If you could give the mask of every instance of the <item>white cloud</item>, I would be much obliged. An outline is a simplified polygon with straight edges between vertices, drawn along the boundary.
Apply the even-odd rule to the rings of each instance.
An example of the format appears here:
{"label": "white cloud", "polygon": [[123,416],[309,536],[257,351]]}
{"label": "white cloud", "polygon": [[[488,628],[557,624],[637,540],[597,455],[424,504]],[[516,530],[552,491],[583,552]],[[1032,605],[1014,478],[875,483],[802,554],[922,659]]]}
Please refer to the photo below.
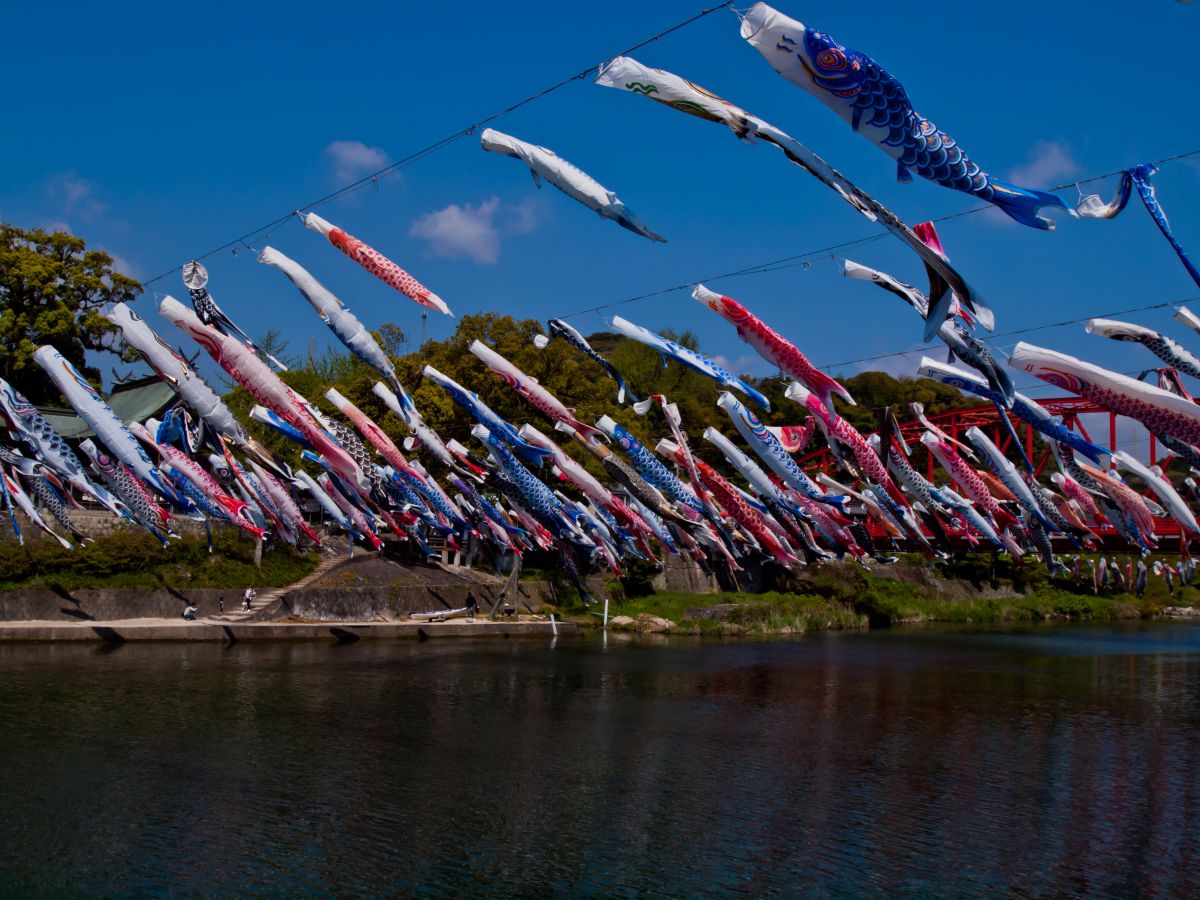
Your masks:
{"label": "white cloud", "polygon": [[386,167],[390,159],[384,150],[366,145],[360,141],[338,140],[326,145],[324,152],[334,165],[333,178],[339,184],[356,181],[371,173]]}
{"label": "white cloud", "polygon": [[427,241],[432,254],[452,259],[468,258],[479,264],[495,264],[499,259],[502,234],[526,234],[536,229],[539,219],[536,207],[528,202],[513,205],[501,203],[498,197],[493,196],[478,204],[453,204],[418,218],[412,224],[409,234]]}
{"label": "white cloud", "polygon": [[109,250],[105,250],[112,259],[112,268],[119,273],[131,278],[138,278],[138,271],[136,266],[123,256]]}
{"label": "white cloud", "polygon": [[537,202],[533,199],[526,199],[517,204],[508,205],[504,206],[505,231],[516,234],[525,234],[534,231],[539,224],[540,216]]}
{"label": "white cloud", "polygon": [[1009,180],[1021,187],[1040,189],[1047,188],[1077,175],[1081,168],[1074,158],[1068,143],[1061,141],[1039,140],[1029,152],[1026,163],[1012,170],[1009,174]]}
{"label": "white cloud", "polygon": [[428,241],[432,254],[452,259],[466,257],[478,263],[494,264],[498,261],[500,248],[500,236],[493,220],[501,202],[496,196],[476,206],[453,204],[417,219],[410,228],[410,235]]}
{"label": "white cloud", "polygon": [[755,354],[740,355],[732,360],[725,355],[719,354],[712,358],[716,364],[737,376],[749,375],[754,376],[763,376],[778,374],[778,370],[773,368],[761,357]]}
{"label": "white cloud", "polygon": [[59,203],[64,214],[88,221],[99,216],[106,211],[105,205],[96,198],[93,185],[72,171],[51,175],[47,183],[47,192],[51,199]]}

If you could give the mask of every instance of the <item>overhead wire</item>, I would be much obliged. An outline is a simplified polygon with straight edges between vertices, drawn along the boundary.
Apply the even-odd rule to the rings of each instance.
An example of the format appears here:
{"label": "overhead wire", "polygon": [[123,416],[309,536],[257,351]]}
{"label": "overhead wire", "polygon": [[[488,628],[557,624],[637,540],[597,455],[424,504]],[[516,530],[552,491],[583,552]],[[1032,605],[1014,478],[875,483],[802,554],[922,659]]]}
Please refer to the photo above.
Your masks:
{"label": "overhead wire", "polygon": [[[344,197],[393,174],[476,132],[482,127],[593,73],[598,66],[591,65],[484,117],[414,152],[247,232],[193,258],[198,261],[241,246],[252,250],[250,240],[262,239],[303,212]],[[871,244],[888,236],[889,232],[882,232],[743,267],[562,314],[559,318],[571,318],[639,302],[694,287],[698,283],[713,283],[726,279],[773,272],[800,266],[807,267],[840,251]],[[733,7],[733,0],[707,7],[607,58],[628,55],[722,9]],[[900,357],[924,351],[921,347],[819,365],[824,370]],[[990,335],[989,339],[1019,335],[1084,322],[1092,316],[1040,324]],[[1052,193],[1122,174],[1125,168],[1062,183],[1046,189]],[[1164,308],[1200,299],[1194,296],[1179,300],[1136,307],[1105,314],[1113,316]],[[984,204],[928,220],[937,224],[976,214],[993,208],[992,204]],[[1200,148],[1152,160],[1154,166],[1200,155]],[[142,286],[153,284],[183,269],[181,264],[143,281]]]}
{"label": "overhead wire", "polygon": [[[345,196],[379,181],[467,136],[474,134],[479,128],[511,113],[591,74],[598,67],[594,64],[584,69],[476,121],[420,149],[397,161],[365,175],[322,197],[299,206],[263,225],[247,232],[193,258],[201,260],[238,247],[248,247],[251,240],[263,238],[301,213]],[[693,15],[607,58],[628,55],[677,31],[717,11],[731,6],[733,0],[704,8]],[[183,263],[141,282],[143,286],[151,284],[182,270]]]}
{"label": "overhead wire", "polygon": [[[1200,295],[1193,295],[1179,299],[1124,309],[1097,315],[1093,315],[1024,327],[1019,329],[988,335],[989,340],[1026,334],[1033,332],[1083,323],[1093,318],[1108,318],[1140,312],[1168,308],[1191,302],[1200,301]],[[920,352],[928,352],[927,348],[913,348],[908,350],[894,352],[832,363],[823,364],[817,367],[825,370],[903,356]],[[929,350],[936,349],[936,345],[932,345]]]}
{"label": "overhead wire", "polygon": [[[828,246],[714,275],[699,279],[574,311],[559,317],[568,318],[628,304],[693,287],[698,283],[715,282],[725,279],[753,274],[760,274],[815,263],[838,251],[875,242],[889,236],[890,232],[882,231],[874,234]],[[1048,188],[1050,192],[1059,191],[1122,174],[1125,170],[1119,169],[1114,171],[1075,180]],[[990,203],[930,219],[931,223],[938,224],[995,208]],[[1181,159],[1200,155],[1200,148],[1154,160],[1151,164],[1157,166]],[[889,354],[878,358],[902,354]]]}

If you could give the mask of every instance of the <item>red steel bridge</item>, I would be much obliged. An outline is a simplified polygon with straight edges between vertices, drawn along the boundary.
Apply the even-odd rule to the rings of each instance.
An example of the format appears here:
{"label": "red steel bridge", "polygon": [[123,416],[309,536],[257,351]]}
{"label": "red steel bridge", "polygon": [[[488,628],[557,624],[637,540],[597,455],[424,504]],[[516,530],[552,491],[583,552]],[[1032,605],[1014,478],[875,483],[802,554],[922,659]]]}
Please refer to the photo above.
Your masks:
{"label": "red steel bridge", "polygon": [[[994,404],[983,403],[977,406],[965,407],[925,417],[932,423],[958,441],[970,427],[979,427],[1006,454],[1011,452],[1013,438],[1001,421]],[[1036,401],[1051,414],[1061,418],[1062,423],[1089,441],[1094,439],[1081,420],[1080,416],[1103,416],[1107,424],[1107,433],[1094,442],[1118,450],[1118,416],[1105,408],[1078,397],[1063,397]],[[1052,456],[1045,438],[1029,425],[1010,415],[1014,430],[1022,440],[1024,451],[1034,466],[1039,479]],[[920,444],[920,437],[926,428],[920,421],[914,419],[900,423],[900,432],[914,453],[914,465],[919,467],[923,457],[926,479],[934,482],[937,465],[933,457]],[[836,478],[836,464],[827,446],[797,459],[798,464],[809,473],[822,472]],[[1182,537],[1182,529],[1174,520],[1155,518],[1155,533],[1163,550],[1173,545],[1163,538]],[[1108,524],[1094,524],[1094,530],[1105,546],[1125,547],[1124,539]],[[1153,435],[1149,435],[1149,465],[1158,462],[1159,447]],[[1168,464],[1165,458],[1161,464],[1165,470]]]}

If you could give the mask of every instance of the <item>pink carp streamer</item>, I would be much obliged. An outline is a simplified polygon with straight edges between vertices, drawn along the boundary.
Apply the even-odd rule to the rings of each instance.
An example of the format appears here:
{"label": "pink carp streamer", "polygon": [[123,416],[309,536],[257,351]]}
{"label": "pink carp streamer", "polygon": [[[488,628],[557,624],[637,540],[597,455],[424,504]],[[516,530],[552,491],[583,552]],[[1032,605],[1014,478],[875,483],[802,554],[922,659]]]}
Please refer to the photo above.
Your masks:
{"label": "pink carp streamer", "polygon": [[1103,471],[1080,462],[1080,468],[1095,480],[1097,485],[1130,519],[1146,541],[1154,541],[1154,524],[1153,517],[1143,497],[1126,484]]}
{"label": "pink carp streamer", "polygon": [[851,405],[855,403],[851,395],[839,382],[817,369],[797,347],[753,314],[737,301],[712,291],[700,284],[693,289],[693,297],[735,326],[738,336],[757,351],[763,358],[802,383],[819,396],[830,412],[834,411],[831,396],[835,393]]}
{"label": "pink carp streamer", "polygon": [[1137,420],[1154,434],[1165,434],[1192,445],[1200,444],[1200,406],[1180,396],[1121,374],[1104,369],[1063,353],[1020,342],[1013,348],[1009,363],[1013,368],[1030,373],[1043,381],[1087,399],[1114,413]]}
{"label": "pink carp streamer", "polygon": [[412,467],[407,459],[387,434],[368,416],[335,389],[331,388],[326,393],[326,398],[344,415],[352,422],[360,433],[391,466],[398,471],[405,472],[424,482],[423,478]]}
{"label": "pink carp streamer", "polygon": [[531,405],[551,419],[570,426],[590,440],[604,435],[599,429],[579,421],[576,417],[576,410],[566,406],[548,390],[538,383],[537,379],[527,374],[500,354],[477,339],[469,347],[470,352],[478,358],[496,375]]}
{"label": "pink carp streamer", "polygon": [[976,505],[979,511],[989,516],[1002,529],[1016,525],[1016,518],[1001,508],[998,502],[990,493],[985,483],[968,463],[958,455],[951,443],[928,431],[921,436],[921,442]]}
{"label": "pink carp streamer", "polygon": [[193,459],[169,444],[159,444],[144,426],[135,422],[130,427],[132,432],[161,456],[166,464],[177,471],[181,476],[186,478],[215,504],[225,511],[235,524],[256,537],[263,537],[268,533],[254,525],[244,514],[251,504],[226,493],[215,479]]}
{"label": "pink carp streamer", "polygon": [[280,416],[285,422],[298,430],[341,476],[365,489],[369,483],[355,461],[316,421],[308,408],[308,404],[279,379],[277,375],[251,351],[238,341],[202,323],[196,314],[171,297],[166,297],[159,304],[160,314],[190,336],[236,381],[249,392],[254,399]]}
{"label": "pink carp streamer", "polygon": [[[785,565],[795,565],[801,562],[784,544],[770,527],[762,515],[745,500],[734,486],[721,475],[701,460],[693,460],[692,464],[709,492],[720,506],[740,525],[748,531],[776,560]],[[681,448],[674,445],[673,452],[676,462],[684,464],[685,458]]]}
{"label": "pink carp streamer", "polygon": [[831,413],[816,395],[794,381],[785,391],[785,396],[800,404],[814,416],[830,436],[849,447],[866,477],[884,489],[895,502],[904,509],[909,508],[909,501],[894,483],[880,457],[857,429],[840,416]]}
{"label": "pink carp streamer", "polygon": [[1084,513],[1099,520],[1101,516],[1091,495],[1073,479],[1060,473],[1053,473],[1050,480],[1061,488],[1065,494],[1081,508]]}
{"label": "pink carp streamer", "polygon": [[445,302],[398,265],[367,244],[313,213],[309,213],[303,219],[305,226],[324,235],[332,244],[369,272],[418,304],[452,317],[454,316]]}
{"label": "pink carp streamer", "polygon": [[264,488],[270,500],[312,541],[318,546],[322,545],[320,538],[308,524],[301,510],[286,488],[269,472],[252,459],[247,459],[248,463]]}

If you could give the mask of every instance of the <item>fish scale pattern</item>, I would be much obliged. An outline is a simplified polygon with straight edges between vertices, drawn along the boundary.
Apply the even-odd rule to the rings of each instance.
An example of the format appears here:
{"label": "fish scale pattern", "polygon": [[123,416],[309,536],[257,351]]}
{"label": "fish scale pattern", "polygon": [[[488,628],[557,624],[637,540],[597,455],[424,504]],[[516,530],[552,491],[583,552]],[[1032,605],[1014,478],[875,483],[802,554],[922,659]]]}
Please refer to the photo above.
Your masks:
{"label": "fish scale pattern", "polygon": [[329,234],[330,242],[358,264],[384,282],[419,304],[441,312],[441,308],[434,302],[432,292],[401,267],[370,246],[340,229],[334,228]]}

